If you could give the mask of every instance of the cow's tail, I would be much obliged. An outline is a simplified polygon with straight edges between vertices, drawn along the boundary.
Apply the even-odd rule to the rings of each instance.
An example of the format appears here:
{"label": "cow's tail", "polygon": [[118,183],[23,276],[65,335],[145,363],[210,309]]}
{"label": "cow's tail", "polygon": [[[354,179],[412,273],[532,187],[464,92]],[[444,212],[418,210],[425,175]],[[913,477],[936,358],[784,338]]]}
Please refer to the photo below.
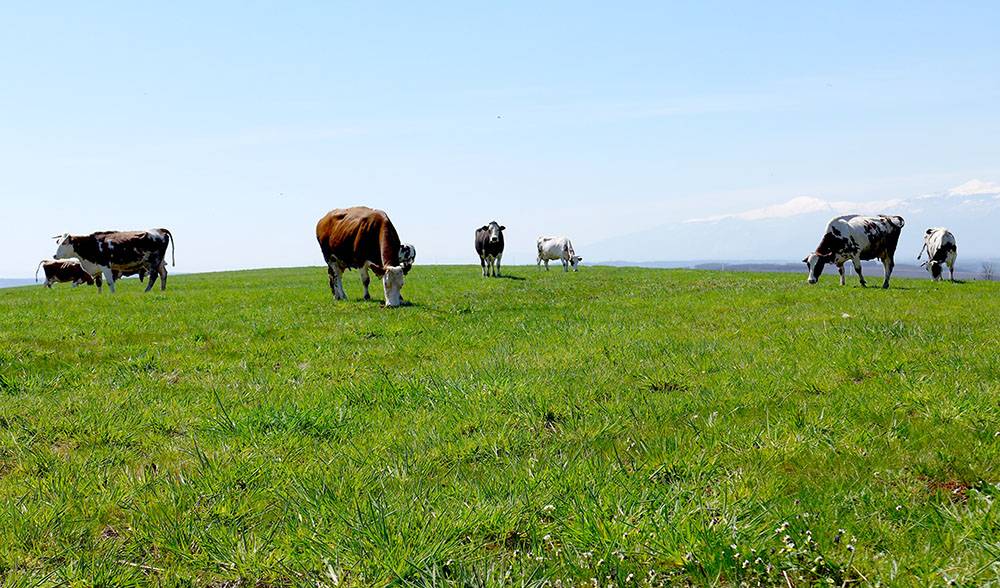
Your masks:
{"label": "cow's tail", "polygon": [[[927,243],[925,242],[922,247],[919,253],[918,254],[917,260],[920,260],[922,255],[926,250],[927,252]],[[928,254],[929,256],[929,252],[928,250]]]}
{"label": "cow's tail", "polygon": [[170,242],[171,250],[171,256],[172,266],[175,267],[175,256],[174,243],[174,239],[170,231],[166,229],[159,229],[165,234],[166,234]]}
{"label": "cow's tail", "polygon": [[35,281],[37,284],[38,280],[38,273],[40,269],[45,262],[45,260],[42,260],[38,265],[36,268],[35,277]]}

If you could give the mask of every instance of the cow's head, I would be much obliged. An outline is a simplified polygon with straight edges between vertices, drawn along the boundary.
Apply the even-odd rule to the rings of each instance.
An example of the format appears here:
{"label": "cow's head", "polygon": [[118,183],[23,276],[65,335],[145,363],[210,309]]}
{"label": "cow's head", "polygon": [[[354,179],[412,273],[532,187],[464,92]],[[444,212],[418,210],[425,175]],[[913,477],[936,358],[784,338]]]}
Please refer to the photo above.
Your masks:
{"label": "cow's head", "polygon": [[487,242],[491,244],[498,244],[502,236],[502,232],[506,227],[498,224],[495,220],[480,228],[481,231],[487,231]]}
{"label": "cow's head", "polygon": [[413,263],[415,262],[416,252],[415,246],[411,244],[403,244],[400,246],[399,257],[400,266],[403,268],[404,274],[408,273],[412,267]]}
{"label": "cow's head", "polygon": [[570,256],[569,261],[574,271],[578,271],[578,264],[584,259],[574,254]]}
{"label": "cow's head", "polygon": [[940,278],[942,274],[942,265],[940,261],[930,260],[924,264],[931,275],[935,280]]}
{"label": "cow's head", "polygon": [[386,266],[382,278],[385,295],[385,305],[388,307],[396,307],[402,305],[401,289],[404,284],[404,278],[406,271],[405,266],[401,265],[399,266]]}
{"label": "cow's head", "polygon": [[78,257],[69,234],[63,234],[63,235],[55,237],[57,244],[57,249],[54,255],[54,259],[65,259]]}
{"label": "cow's head", "polygon": [[833,254],[822,254],[814,251],[802,260],[807,265],[808,273],[808,283],[813,284],[817,283],[825,265],[833,261]]}

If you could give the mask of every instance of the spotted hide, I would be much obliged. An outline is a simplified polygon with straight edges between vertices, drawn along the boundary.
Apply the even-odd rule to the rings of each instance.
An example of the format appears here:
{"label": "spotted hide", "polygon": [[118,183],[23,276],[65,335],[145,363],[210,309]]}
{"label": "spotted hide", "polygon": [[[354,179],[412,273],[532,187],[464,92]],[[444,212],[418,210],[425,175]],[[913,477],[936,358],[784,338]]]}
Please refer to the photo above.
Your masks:
{"label": "spotted hide", "polygon": [[884,268],[883,288],[888,288],[891,274],[894,266],[894,255],[904,222],[903,217],[882,215],[876,216],[846,215],[832,219],[828,224],[824,235],[815,251],[802,260],[808,266],[808,282],[813,285],[817,282],[826,264],[834,264],[838,269],[841,285],[845,284],[844,264],[850,259],[862,285],[867,286],[862,271],[861,261],[875,259],[882,261]]}
{"label": "spotted hide", "polygon": [[941,280],[942,275],[942,265],[947,265],[950,273],[950,281],[955,282],[954,269],[957,256],[957,244],[954,236],[947,228],[928,228],[925,232],[923,246],[917,260],[921,259],[921,255],[926,251],[928,259],[922,266],[926,267],[935,281]]}
{"label": "spotted hide", "polygon": [[[161,228],[144,231],[101,231],[86,235],[72,235],[66,234],[58,238],[58,244],[55,259],[78,258],[83,269],[96,278],[100,276],[106,281],[111,292],[115,292],[116,276],[147,273],[151,276],[144,291],[150,291],[159,276],[162,290],[166,290],[167,274],[165,260],[166,248],[170,245],[172,265],[175,265],[173,239],[169,230]],[[101,290],[101,280],[97,280],[98,290]]]}

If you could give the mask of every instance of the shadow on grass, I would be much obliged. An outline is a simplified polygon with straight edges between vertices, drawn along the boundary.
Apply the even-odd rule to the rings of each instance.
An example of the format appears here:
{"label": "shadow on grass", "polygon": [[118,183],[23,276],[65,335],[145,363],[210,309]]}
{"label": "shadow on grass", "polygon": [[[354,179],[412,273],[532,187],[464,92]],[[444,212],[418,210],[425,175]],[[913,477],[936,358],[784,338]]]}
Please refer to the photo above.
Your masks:
{"label": "shadow on grass", "polygon": [[527,279],[525,277],[510,275],[502,274],[504,275],[494,276],[494,277],[502,279],[504,279],[516,281],[523,281]]}

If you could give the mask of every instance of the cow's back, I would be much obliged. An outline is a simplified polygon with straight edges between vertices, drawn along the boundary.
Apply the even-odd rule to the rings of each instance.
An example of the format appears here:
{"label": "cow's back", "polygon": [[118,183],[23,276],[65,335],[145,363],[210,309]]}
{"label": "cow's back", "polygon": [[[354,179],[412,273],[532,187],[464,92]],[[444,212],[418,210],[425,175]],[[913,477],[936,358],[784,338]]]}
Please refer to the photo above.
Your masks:
{"label": "cow's back", "polygon": [[367,262],[378,266],[397,265],[400,242],[394,227],[385,212],[367,207],[360,206],[348,208],[332,210],[319,220],[316,227],[316,235],[325,260],[335,259],[347,267],[360,268]]}

